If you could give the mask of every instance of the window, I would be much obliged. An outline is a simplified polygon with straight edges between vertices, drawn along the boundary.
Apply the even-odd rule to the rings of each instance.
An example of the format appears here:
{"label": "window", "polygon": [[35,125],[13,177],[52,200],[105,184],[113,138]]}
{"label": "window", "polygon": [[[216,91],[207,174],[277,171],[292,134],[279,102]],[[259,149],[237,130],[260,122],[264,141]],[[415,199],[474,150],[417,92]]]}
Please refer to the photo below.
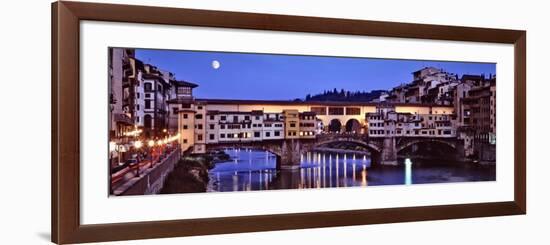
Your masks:
{"label": "window", "polygon": [[200,110],[204,107],[202,106],[198,106],[197,109]]}
{"label": "window", "polygon": [[187,139],[183,139],[183,143],[186,144],[188,142]]}
{"label": "window", "polygon": [[[173,114],[177,114],[178,112],[178,108],[177,107],[173,107],[172,110],[173,110]],[[147,107],[146,106],[146,108],[147,108]]]}
{"label": "window", "polygon": [[250,120],[250,116],[245,116],[245,120]]}
{"label": "window", "polygon": [[195,117],[195,119],[202,119],[203,117],[203,115],[201,114],[196,114]]}
{"label": "window", "polygon": [[209,137],[210,140],[214,140],[215,139],[215,135],[214,134],[210,134]]}
{"label": "window", "polygon": [[317,114],[318,115],[325,115],[327,114],[326,107],[311,107],[311,111]]}
{"label": "window", "polygon": [[201,124],[197,124],[197,129],[201,130],[202,128],[203,130],[203,125]]}
{"label": "window", "polygon": [[329,115],[344,115],[344,108],[342,107],[329,107]]}
{"label": "window", "polygon": [[151,94],[149,93],[145,93],[145,98],[150,98],[151,96]]}
{"label": "window", "polygon": [[254,132],[254,137],[256,138],[260,137],[260,132]]}
{"label": "window", "polygon": [[183,125],[183,129],[186,130],[188,129],[188,125]]}
{"label": "window", "polygon": [[145,108],[147,109],[151,109],[151,102],[153,101],[149,100],[145,100]]}
{"label": "window", "polygon": [[140,98],[140,93],[136,93],[136,97],[139,98]]}
{"label": "window", "polygon": [[215,120],[215,116],[214,115],[210,115],[210,120]]}
{"label": "window", "polygon": [[290,127],[296,127],[296,123],[290,123]]}
{"label": "window", "polygon": [[265,135],[266,137],[270,137],[270,132],[266,132]]}
{"label": "window", "polygon": [[237,124],[231,124],[226,126],[228,127],[226,128],[231,129],[240,129],[241,127],[241,125]]}
{"label": "window", "polygon": [[192,90],[191,89],[190,87],[178,87],[177,90],[177,94],[188,95],[190,95]]}
{"label": "window", "polygon": [[209,127],[209,129],[213,130],[215,127],[215,125],[214,124],[210,124]]}
{"label": "window", "polygon": [[260,116],[255,116],[255,120],[260,120]]}
{"label": "window", "polygon": [[238,121],[238,116],[233,116],[233,121]]}
{"label": "window", "polygon": [[220,120],[225,121],[226,120],[226,116],[222,116],[221,115]]}
{"label": "window", "polygon": [[136,117],[136,122],[140,123],[138,122],[140,122],[140,117]]}
{"label": "window", "polygon": [[274,134],[274,136],[280,136],[280,131],[275,131]]}
{"label": "window", "polygon": [[225,138],[225,134],[220,134],[220,138]]}
{"label": "window", "polygon": [[138,103],[136,106],[136,110],[140,110],[140,105]]}
{"label": "window", "polygon": [[361,112],[360,108],[356,107],[346,107],[346,115],[360,115],[360,110]]}
{"label": "window", "polygon": [[198,134],[197,136],[197,140],[200,141],[204,140],[203,139],[203,135],[202,134]]}
{"label": "window", "polygon": [[184,113],[186,114],[183,114],[183,118],[186,119],[188,118],[188,114]]}
{"label": "window", "polygon": [[150,83],[144,83],[144,88],[145,92],[149,92],[153,91],[152,88],[152,84]]}

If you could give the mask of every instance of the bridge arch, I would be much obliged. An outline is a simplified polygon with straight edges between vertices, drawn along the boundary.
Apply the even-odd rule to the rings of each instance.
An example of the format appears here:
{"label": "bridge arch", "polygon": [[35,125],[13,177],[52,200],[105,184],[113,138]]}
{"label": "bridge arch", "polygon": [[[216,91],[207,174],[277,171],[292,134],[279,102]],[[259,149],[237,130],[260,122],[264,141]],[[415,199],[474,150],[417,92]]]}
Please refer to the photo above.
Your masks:
{"label": "bridge arch", "polygon": [[399,142],[396,147],[396,152],[398,153],[414,145],[417,145],[427,143],[433,143],[441,145],[444,145],[455,150],[457,149],[456,143],[448,140],[443,139],[425,138],[419,138],[421,139],[416,139],[408,140],[404,142]]}
{"label": "bridge arch", "polygon": [[328,127],[329,132],[340,132],[342,128],[342,124],[340,120],[335,118],[330,121]]}
{"label": "bridge arch", "polygon": [[323,140],[321,140],[315,143],[315,147],[321,147],[325,145],[330,145],[330,144],[343,142],[352,143],[363,147],[367,149],[372,153],[379,153],[382,151],[382,147],[372,142],[366,142],[362,140],[359,139],[347,138],[334,137],[334,138]]}

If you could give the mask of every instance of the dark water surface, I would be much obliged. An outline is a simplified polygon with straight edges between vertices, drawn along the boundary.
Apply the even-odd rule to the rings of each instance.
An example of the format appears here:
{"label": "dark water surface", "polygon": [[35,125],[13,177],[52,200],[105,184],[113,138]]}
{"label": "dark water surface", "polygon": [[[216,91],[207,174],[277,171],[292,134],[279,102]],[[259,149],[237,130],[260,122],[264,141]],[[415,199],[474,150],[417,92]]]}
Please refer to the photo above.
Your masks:
{"label": "dark water surface", "polygon": [[399,166],[371,166],[371,161],[368,156],[364,155],[325,153],[310,152],[303,155],[299,169],[276,171],[276,157],[269,152],[246,149],[229,149],[225,151],[233,160],[226,162],[219,163],[209,172],[210,178],[208,185],[208,192],[223,192],[280,189],[319,188],[365,186],[441,183],[481,181],[494,181],[496,177],[496,165],[481,166],[476,164],[447,161],[441,161],[413,159],[399,159]]}

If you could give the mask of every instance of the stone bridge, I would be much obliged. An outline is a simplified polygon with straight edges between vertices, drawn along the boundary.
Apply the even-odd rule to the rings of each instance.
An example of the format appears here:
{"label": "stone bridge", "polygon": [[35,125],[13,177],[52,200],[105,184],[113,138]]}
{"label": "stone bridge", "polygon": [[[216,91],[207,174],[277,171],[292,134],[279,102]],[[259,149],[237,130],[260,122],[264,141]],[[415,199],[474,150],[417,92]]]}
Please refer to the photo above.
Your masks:
{"label": "stone bridge", "polygon": [[231,142],[211,144],[207,144],[207,150],[222,150],[228,148],[249,148],[263,150],[273,153],[277,159],[277,169],[292,169],[299,168],[301,154],[314,150],[319,147],[326,146],[334,143],[343,142],[355,144],[364,148],[370,153],[373,163],[378,163],[384,165],[397,165],[397,157],[400,152],[409,147],[413,147],[422,143],[432,143],[445,145],[453,149],[456,153],[455,159],[463,157],[463,146],[462,142],[455,138],[439,138],[417,137],[370,137],[365,134],[329,133],[317,135],[315,139],[293,139],[275,140],[253,141]]}

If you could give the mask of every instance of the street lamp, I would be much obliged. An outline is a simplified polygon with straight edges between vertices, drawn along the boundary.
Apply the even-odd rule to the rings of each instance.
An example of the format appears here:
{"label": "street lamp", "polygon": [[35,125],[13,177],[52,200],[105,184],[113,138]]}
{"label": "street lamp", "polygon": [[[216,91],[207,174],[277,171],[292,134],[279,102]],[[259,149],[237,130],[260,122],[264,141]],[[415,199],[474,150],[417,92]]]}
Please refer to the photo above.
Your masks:
{"label": "street lamp", "polygon": [[169,136],[168,132],[167,134],[167,129],[165,129],[167,128],[163,129],[164,135],[164,144],[167,144]]}
{"label": "street lamp", "polygon": [[[139,150],[143,145],[144,144],[140,141],[135,141],[134,144],[135,149],[136,147],[136,151],[140,151]],[[137,169],[136,170],[136,177],[139,177],[140,175],[140,165],[139,160],[138,162],[136,158]]]}
{"label": "street lamp", "polygon": [[151,160],[150,164],[150,168],[152,168],[154,163],[153,152],[153,148],[155,145],[155,141],[153,140],[149,140],[148,143],[149,149],[150,147],[149,151],[149,155]]}
{"label": "street lamp", "polygon": [[116,142],[112,141],[110,141],[109,144],[109,150],[110,154],[109,161],[110,167],[112,167],[113,155],[116,150],[117,146]]}

